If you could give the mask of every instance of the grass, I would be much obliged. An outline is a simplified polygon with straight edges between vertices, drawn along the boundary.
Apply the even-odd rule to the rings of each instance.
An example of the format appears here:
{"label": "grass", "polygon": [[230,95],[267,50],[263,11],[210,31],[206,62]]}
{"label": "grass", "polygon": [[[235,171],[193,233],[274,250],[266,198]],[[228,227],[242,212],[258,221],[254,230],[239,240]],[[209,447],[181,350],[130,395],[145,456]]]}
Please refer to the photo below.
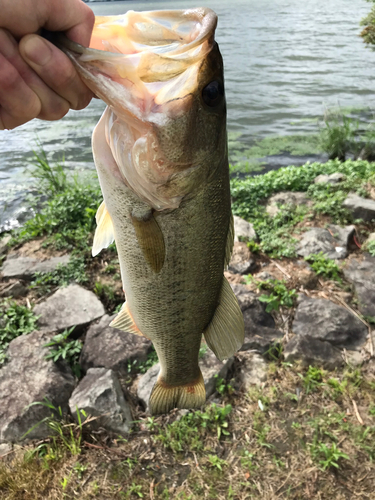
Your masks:
{"label": "grass", "polygon": [[50,359],[56,363],[61,359],[66,360],[76,377],[80,379],[81,373],[81,369],[79,363],[79,357],[83,346],[81,341],[76,339],[68,339],[74,329],[74,327],[52,337],[51,341],[44,345],[45,348],[50,347],[48,354],[46,354],[45,359]]}

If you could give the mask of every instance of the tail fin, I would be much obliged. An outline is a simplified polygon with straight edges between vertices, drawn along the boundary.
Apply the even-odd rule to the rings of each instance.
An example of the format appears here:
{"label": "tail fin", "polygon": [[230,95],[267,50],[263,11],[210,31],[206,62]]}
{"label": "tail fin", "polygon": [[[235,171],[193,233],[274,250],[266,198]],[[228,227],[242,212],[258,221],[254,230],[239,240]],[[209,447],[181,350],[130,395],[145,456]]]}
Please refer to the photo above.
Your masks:
{"label": "tail fin", "polygon": [[179,386],[172,386],[168,385],[161,379],[160,375],[152,390],[150,398],[150,406],[151,414],[156,415],[166,413],[175,408],[184,409],[200,408],[206,402],[206,394],[203,376],[199,369],[199,376],[190,383]]}

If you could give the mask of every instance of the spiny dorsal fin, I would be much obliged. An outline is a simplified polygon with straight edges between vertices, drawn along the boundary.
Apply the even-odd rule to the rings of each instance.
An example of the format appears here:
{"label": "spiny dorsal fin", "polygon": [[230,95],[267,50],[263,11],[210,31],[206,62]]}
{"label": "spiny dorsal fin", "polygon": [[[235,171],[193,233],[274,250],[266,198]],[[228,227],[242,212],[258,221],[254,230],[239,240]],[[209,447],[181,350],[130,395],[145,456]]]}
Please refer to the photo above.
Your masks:
{"label": "spiny dorsal fin", "polygon": [[233,355],[242,345],[244,341],[244,319],[236,297],[228,281],[223,276],[223,281],[219,299],[219,303],[211,321],[204,332],[204,336],[207,343],[210,348],[219,360],[227,359]]}
{"label": "spiny dorsal fin", "polygon": [[112,221],[110,216],[103,201],[97,211],[96,216],[96,221],[97,225],[94,237],[92,252],[93,257],[99,254],[101,250],[108,247],[114,240],[114,230]]}
{"label": "spiny dorsal fin", "polygon": [[109,326],[128,332],[138,335],[142,336],[142,334],[136,325],[128,309],[127,302],[125,302],[115,319],[111,322]]}
{"label": "spiny dorsal fin", "polygon": [[163,234],[158,224],[151,211],[148,212],[148,213],[142,216],[138,216],[133,214],[131,216],[132,221],[136,234],[139,245],[143,253],[145,259],[155,273],[159,273],[164,265],[165,255],[165,246]]}
{"label": "spiny dorsal fin", "polygon": [[224,268],[226,270],[229,264],[232,254],[234,243],[234,221],[233,214],[231,211],[230,219],[229,228],[227,237],[225,253]]}

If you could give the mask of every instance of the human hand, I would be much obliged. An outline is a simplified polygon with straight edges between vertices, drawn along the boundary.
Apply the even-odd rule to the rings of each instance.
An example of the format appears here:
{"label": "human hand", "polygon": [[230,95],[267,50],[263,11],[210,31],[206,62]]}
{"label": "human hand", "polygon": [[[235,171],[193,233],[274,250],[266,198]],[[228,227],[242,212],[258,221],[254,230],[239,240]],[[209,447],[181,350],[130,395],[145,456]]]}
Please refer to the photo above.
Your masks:
{"label": "human hand", "polygon": [[0,20],[0,130],[14,128],[34,118],[49,120],[61,119],[70,109],[81,109],[87,106],[93,96],[92,92],[84,85],[69,58],[55,46],[35,33],[42,27],[52,31],[65,31],[67,36],[78,43],[88,46],[94,21],[94,15],[91,9],[80,0],[0,0],[0,9],[2,13]]}

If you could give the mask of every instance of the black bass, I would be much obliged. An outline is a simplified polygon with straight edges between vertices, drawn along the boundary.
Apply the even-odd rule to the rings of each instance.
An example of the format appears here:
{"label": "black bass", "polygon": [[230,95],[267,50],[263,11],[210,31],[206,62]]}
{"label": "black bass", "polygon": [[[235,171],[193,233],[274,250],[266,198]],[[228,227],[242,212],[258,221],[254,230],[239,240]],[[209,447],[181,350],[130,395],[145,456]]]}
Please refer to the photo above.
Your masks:
{"label": "black bass", "polygon": [[86,85],[108,105],[93,134],[93,153],[104,200],[97,212],[97,226],[93,246],[94,257],[115,239],[118,253],[126,302],[111,326],[146,337],[153,342],[162,369],[149,399],[152,414],[164,413],[174,408],[196,408],[205,404],[205,386],[198,362],[198,357],[202,336],[219,359],[229,358],[241,347],[244,337],[243,317],[235,296],[223,273],[232,252],[234,235],[230,199],[223,64],[218,46],[214,39],[217,17],[211,9],[197,8],[183,11],[128,12],[122,16],[97,18],[90,46],[85,48],[66,40],[61,42],[61,47],[72,59]]}

